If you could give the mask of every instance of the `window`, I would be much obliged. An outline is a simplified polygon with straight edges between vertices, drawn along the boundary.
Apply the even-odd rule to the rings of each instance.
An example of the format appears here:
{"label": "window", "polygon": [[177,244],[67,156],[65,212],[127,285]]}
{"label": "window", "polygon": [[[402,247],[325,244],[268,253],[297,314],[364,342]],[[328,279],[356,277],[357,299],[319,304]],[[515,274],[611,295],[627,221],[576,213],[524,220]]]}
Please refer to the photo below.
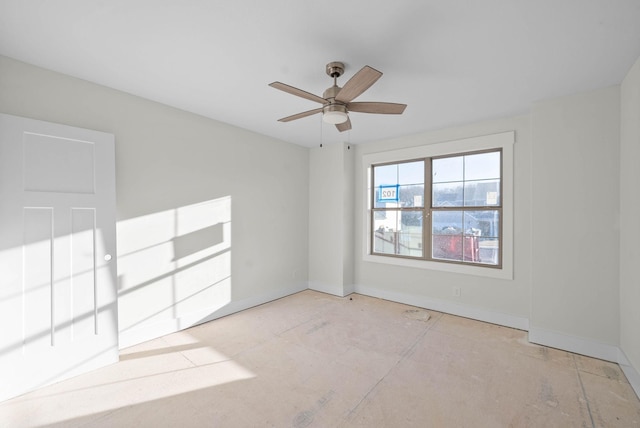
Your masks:
{"label": "window", "polygon": [[489,152],[471,153],[429,158],[372,166],[373,191],[372,232],[373,243],[371,247],[374,254],[389,255],[422,259],[493,266],[500,266],[501,168],[501,150],[494,150]]}
{"label": "window", "polygon": [[512,163],[514,132],[505,133],[378,153],[363,155],[363,165],[367,173],[366,252],[363,258],[367,261],[503,278],[512,278],[513,244],[512,217],[513,167]]}

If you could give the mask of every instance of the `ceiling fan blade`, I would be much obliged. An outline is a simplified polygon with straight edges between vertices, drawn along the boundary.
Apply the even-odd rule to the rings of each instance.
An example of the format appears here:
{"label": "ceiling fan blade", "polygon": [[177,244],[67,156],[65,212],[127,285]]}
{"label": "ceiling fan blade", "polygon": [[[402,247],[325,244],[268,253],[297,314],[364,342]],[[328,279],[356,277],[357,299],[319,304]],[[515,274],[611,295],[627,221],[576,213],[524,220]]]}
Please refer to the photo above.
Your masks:
{"label": "ceiling fan blade", "polygon": [[359,71],[348,81],[346,83],[335,98],[335,100],[344,103],[348,103],[360,95],[377,81],[381,77],[383,73],[368,66],[365,66]]}
{"label": "ceiling fan blade", "polygon": [[347,121],[343,122],[344,123],[337,124],[335,125],[338,130],[338,131],[343,132],[352,128],[351,123],[349,118],[347,116]]}
{"label": "ceiling fan blade", "polygon": [[277,121],[283,122],[287,122],[302,118],[313,115],[314,114],[322,112],[322,108],[318,108],[316,109],[315,109],[296,114],[286,117],[280,119]]}
{"label": "ceiling fan blade", "polygon": [[406,104],[391,103],[381,102],[355,102],[351,103],[348,103],[347,106],[348,111],[355,112],[367,113],[384,114],[402,114],[407,106]]}
{"label": "ceiling fan blade", "polygon": [[272,82],[269,86],[300,97],[323,104],[328,103],[325,99],[313,94],[280,82]]}

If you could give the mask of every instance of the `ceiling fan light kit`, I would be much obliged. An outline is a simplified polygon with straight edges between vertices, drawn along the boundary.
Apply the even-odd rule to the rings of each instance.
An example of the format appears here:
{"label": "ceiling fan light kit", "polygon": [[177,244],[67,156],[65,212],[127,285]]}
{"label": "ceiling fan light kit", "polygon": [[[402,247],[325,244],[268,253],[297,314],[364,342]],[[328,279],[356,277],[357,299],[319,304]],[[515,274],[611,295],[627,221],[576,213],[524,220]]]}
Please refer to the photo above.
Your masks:
{"label": "ceiling fan light kit", "polygon": [[323,107],[323,122],[330,124],[340,124],[345,122],[348,120],[348,116],[346,108],[344,105],[336,104],[330,104]]}
{"label": "ceiling fan light kit", "polygon": [[349,111],[379,114],[403,114],[407,104],[376,102],[351,102],[365,91],[381,77],[382,73],[366,65],[347,81],[342,88],[337,85],[337,80],[344,72],[344,64],[340,62],[331,62],[326,65],[326,73],[334,79],[334,84],[325,91],[321,97],[280,82],[273,82],[269,86],[300,97],[316,102],[321,103],[323,107],[296,114],[279,119],[283,123],[309,116],[318,113],[322,113],[324,122],[335,125],[338,131],[342,132],[351,129],[351,123],[349,117]]}

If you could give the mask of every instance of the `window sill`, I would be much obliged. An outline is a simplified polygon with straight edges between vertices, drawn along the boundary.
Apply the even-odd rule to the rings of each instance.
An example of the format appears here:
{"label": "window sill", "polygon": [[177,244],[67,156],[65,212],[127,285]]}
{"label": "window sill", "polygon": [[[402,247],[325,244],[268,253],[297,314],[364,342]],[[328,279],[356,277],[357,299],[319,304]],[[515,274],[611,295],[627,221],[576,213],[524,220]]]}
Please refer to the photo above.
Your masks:
{"label": "window sill", "polygon": [[380,256],[376,255],[367,254],[363,256],[363,261],[368,262],[414,268],[440,271],[461,274],[509,280],[513,279],[513,277],[511,269],[499,268],[486,267],[431,261],[419,260],[415,260],[404,258]]}

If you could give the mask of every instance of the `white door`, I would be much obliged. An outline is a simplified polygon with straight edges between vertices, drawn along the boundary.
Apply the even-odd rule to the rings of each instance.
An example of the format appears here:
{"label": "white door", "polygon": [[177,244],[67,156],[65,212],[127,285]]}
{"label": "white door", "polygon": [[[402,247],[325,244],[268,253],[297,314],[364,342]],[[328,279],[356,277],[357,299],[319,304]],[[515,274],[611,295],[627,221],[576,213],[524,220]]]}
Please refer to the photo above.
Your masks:
{"label": "white door", "polygon": [[118,361],[117,294],[115,224],[115,164],[114,135],[7,115],[0,114],[0,401],[39,387]]}

